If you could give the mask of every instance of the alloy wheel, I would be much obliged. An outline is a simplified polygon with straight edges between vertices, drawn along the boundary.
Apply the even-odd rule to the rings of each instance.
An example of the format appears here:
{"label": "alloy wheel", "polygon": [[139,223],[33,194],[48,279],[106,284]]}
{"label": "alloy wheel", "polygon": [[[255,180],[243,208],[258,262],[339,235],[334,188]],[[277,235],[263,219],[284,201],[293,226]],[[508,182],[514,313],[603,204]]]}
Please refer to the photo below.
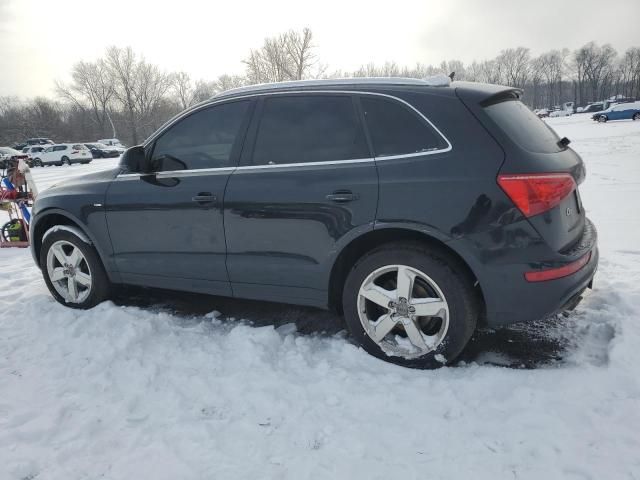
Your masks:
{"label": "alloy wheel", "polygon": [[66,302],[73,303],[81,303],[87,298],[90,293],[92,285],[92,275],[86,258],[78,247],[67,241],[63,240],[59,240],[51,245],[47,253],[47,273],[52,284],[56,291],[63,297]]}
{"label": "alloy wheel", "polygon": [[404,265],[389,265],[377,269],[364,279],[358,294],[358,311],[360,322],[368,336],[388,355],[410,359],[420,357],[436,349],[446,336],[449,325],[449,306],[442,291],[433,279],[418,269]]}

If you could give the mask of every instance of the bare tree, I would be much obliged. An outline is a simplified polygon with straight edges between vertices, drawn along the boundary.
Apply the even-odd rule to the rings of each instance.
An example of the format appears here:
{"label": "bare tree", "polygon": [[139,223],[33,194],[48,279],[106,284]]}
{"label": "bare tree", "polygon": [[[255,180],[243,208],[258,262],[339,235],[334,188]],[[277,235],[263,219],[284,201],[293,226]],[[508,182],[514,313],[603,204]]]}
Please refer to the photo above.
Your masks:
{"label": "bare tree", "polygon": [[190,77],[186,72],[181,71],[173,74],[171,78],[172,82],[172,90],[181,108],[185,109],[195,103],[195,90]]}
{"label": "bare tree", "polygon": [[122,48],[114,47],[108,47],[104,62],[114,88],[114,98],[119,104],[126,117],[132,141],[135,145],[140,142],[140,133],[148,133],[164,121],[153,114],[162,105],[166,94],[171,86],[171,76],[164,73],[156,66],[148,63],[143,59],[137,58],[131,47]]}
{"label": "bare tree", "polygon": [[90,118],[98,127],[99,135],[103,135],[106,131],[110,120],[108,108],[114,93],[114,88],[103,60],[95,62],[87,62],[81,61],[72,66],[72,80],[70,84],[56,83],[56,91],[60,97],[74,104],[82,110],[89,109],[92,114]]}
{"label": "bare tree", "polygon": [[632,98],[640,97],[640,47],[630,47],[625,53],[620,63],[620,67],[621,80],[625,95]]}
{"label": "bare tree", "polygon": [[306,27],[301,34],[292,30],[278,36],[266,38],[261,48],[251,50],[248,57],[244,61],[246,68],[246,76],[250,84],[302,79],[312,76],[312,68],[315,64],[314,47],[312,43],[312,31]]}
{"label": "bare tree", "polygon": [[304,28],[301,33],[291,30],[285,34],[285,47],[290,65],[290,70],[288,73],[291,78],[300,80],[306,77],[316,62],[316,57],[313,50],[312,37],[312,31],[308,28]]}
{"label": "bare tree", "polygon": [[[588,100],[596,100],[606,95],[606,87],[608,82],[610,82],[614,67],[613,61],[614,61],[616,54],[615,50],[609,45],[598,46],[595,42],[591,42],[577,50],[574,54],[574,67],[579,85],[580,97],[581,101],[584,101],[586,96]],[[586,91],[582,86],[586,85]]]}
{"label": "bare tree", "polygon": [[223,74],[216,79],[213,84],[214,93],[218,93],[235,88],[243,86],[247,84],[246,78],[240,75],[231,75]]}
{"label": "bare tree", "polygon": [[500,74],[500,80],[508,85],[520,88],[524,87],[529,77],[530,71],[530,52],[528,48],[520,47],[513,49],[506,49],[501,52],[496,59],[496,65]]}

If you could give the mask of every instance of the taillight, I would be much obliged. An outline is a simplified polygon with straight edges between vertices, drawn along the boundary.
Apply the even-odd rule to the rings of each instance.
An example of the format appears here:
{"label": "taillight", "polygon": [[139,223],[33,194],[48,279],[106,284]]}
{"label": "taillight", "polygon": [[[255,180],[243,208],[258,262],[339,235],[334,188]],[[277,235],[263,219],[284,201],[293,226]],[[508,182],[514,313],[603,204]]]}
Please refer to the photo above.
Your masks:
{"label": "taillight", "polygon": [[555,207],[572,192],[576,189],[576,182],[569,173],[546,173],[544,174],[511,174],[499,175],[497,179],[498,184],[518,208],[527,218],[547,211]]}
{"label": "taillight", "polygon": [[75,150],[70,153],[72,154],[76,154],[80,152],[77,150]]}

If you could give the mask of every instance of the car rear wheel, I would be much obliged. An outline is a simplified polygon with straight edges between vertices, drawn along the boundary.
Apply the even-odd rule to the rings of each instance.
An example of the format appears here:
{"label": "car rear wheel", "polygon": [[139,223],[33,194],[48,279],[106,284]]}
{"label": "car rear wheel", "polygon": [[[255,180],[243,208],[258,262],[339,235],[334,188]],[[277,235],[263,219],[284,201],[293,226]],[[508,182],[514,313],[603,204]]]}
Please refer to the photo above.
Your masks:
{"label": "car rear wheel", "polygon": [[63,156],[61,160],[61,165],[70,165],[70,161],[68,157],[64,156]]}
{"label": "car rear wheel", "polygon": [[437,368],[455,360],[469,341],[475,329],[478,313],[477,301],[472,286],[459,263],[447,254],[430,250],[418,244],[403,244],[386,245],[372,251],[356,263],[346,279],[343,294],[343,306],[346,323],[356,342],[369,353],[379,358],[401,365],[418,368]]}
{"label": "car rear wheel", "polygon": [[109,282],[95,248],[68,230],[60,230],[51,232],[45,236],[40,255],[40,266],[49,291],[58,302],[69,307],[81,309],[88,309],[107,299],[109,295]]}
{"label": "car rear wheel", "polygon": [[608,120],[608,118],[604,115],[600,115],[598,118],[598,122],[603,123],[607,122]]}
{"label": "car rear wheel", "polygon": [[640,113],[635,113],[632,118],[632,120],[640,120]]}
{"label": "car rear wheel", "polygon": [[40,167],[42,166],[42,162],[41,159],[37,158],[35,159],[34,159],[33,163],[35,167]]}

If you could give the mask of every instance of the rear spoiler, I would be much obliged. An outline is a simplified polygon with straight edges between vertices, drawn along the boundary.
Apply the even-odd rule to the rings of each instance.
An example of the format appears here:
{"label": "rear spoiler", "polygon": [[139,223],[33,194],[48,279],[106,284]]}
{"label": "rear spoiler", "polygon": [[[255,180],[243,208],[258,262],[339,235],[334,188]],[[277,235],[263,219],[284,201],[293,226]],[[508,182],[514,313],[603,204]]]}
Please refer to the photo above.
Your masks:
{"label": "rear spoiler", "polygon": [[455,82],[451,85],[455,87],[457,96],[463,100],[468,105],[478,105],[484,107],[508,100],[516,100],[521,98],[523,93],[522,89],[507,86],[469,82]]}
{"label": "rear spoiler", "polygon": [[483,108],[492,105],[505,101],[512,100],[519,100],[523,94],[523,90],[519,89],[510,89],[498,93],[493,95],[486,99],[480,102],[480,104]]}

